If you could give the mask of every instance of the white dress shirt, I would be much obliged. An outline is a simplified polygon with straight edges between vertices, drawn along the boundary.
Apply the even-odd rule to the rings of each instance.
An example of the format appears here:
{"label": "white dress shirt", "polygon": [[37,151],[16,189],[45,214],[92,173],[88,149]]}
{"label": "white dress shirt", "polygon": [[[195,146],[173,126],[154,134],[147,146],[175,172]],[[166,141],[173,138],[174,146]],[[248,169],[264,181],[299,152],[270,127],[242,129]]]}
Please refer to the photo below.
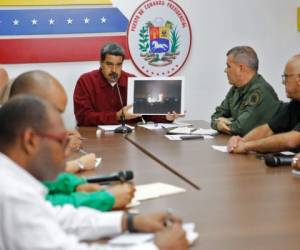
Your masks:
{"label": "white dress shirt", "polygon": [[[48,190],[37,180],[22,168],[3,154],[0,153],[0,250],[84,250],[129,249],[127,248],[117,248],[106,245],[88,245],[84,243],[80,243],[81,240],[93,240],[121,233],[121,224],[123,212],[114,212],[102,213],[93,209],[83,207],[81,208],[75,208],[69,205],[55,207],[43,199]],[[134,249],[157,250],[157,247],[151,243],[129,248]]]}

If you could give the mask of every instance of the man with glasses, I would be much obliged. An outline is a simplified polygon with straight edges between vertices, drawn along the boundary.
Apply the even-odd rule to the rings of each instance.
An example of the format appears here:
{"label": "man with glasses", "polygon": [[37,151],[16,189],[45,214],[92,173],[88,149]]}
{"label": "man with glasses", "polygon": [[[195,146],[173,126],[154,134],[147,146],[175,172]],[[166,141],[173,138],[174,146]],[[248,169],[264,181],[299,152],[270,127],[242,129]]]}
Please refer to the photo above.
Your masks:
{"label": "man with glasses", "polygon": [[[113,209],[122,209],[132,200],[135,190],[134,185],[127,183],[109,186],[105,190],[101,185],[95,184],[88,184],[86,180],[69,173],[61,173],[55,181],[50,181],[44,182],[49,191],[45,198],[55,205],[71,204],[76,207],[83,206],[91,207],[103,211],[107,211]],[[41,97],[51,103],[60,113],[64,112],[67,102],[67,97],[64,88],[58,80],[47,72],[38,70],[26,72],[18,76],[13,82],[10,93],[10,98],[22,94],[28,94]],[[73,173],[85,170],[90,170],[95,168],[96,159],[95,154],[90,153],[73,160],[66,162],[65,171]],[[67,150],[70,150],[70,133],[65,134],[58,136],[46,134],[41,131],[39,135],[62,141],[65,144],[69,143]],[[72,140],[74,143],[74,137],[73,135]]]}
{"label": "man with glasses", "polygon": [[[67,103],[67,96],[65,90],[59,81],[54,77],[48,73],[44,71],[38,70],[33,70],[20,74],[13,82],[11,86],[9,96],[10,98],[17,95],[22,94],[29,94],[33,95],[38,96],[48,101],[54,105],[57,110],[61,113],[65,111]],[[70,139],[69,146],[72,151],[76,151],[80,148],[82,143],[81,136],[76,130],[71,130],[67,132]],[[94,169],[96,158],[94,154],[90,154],[80,157],[80,158],[85,170]],[[75,173],[81,170],[80,166],[78,165],[78,161],[68,161],[66,167],[66,171]]]}
{"label": "man with glasses", "polygon": [[253,151],[262,153],[271,152],[279,152],[285,150],[292,150],[298,152],[300,144],[300,53],[294,56],[287,62],[282,79],[286,91],[287,97],[291,99],[290,103],[285,103],[269,122],[256,128],[251,131],[244,137],[235,136],[231,137],[227,145],[229,153],[246,153]]}
{"label": "man with glasses", "polygon": [[[126,120],[131,123],[135,123],[141,120],[140,115],[132,114],[129,110],[132,106],[127,104],[127,85],[128,77],[132,77],[135,76],[122,70],[125,54],[124,49],[117,44],[113,43],[107,43],[101,50],[100,69],[89,72],[82,75],[77,82],[74,92],[73,100],[74,102],[74,110],[78,125],[81,126],[90,126],[119,124],[121,119],[122,109]],[[158,122],[174,121],[177,116],[174,112],[165,116],[145,116],[144,118],[151,121]],[[122,107],[120,98],[122,99],[122,103],[127,106]],[[121,98],[119,95],[118,88],[119,87]]]}
{"label": "man with glasses", "polygon": [[259,125],[266,123],[274,114],[278,109],[280,105],[277,95],[273,89],[258,72],[258,58],[256,52],[251,47],[245,46],[238,46],[231,49],[227,52],[227,66],[225,70],[229,82],[232,86],[220,106],[217,107],[215,112],[211,118],[211,127],[223,133],[243,136],[251,130]]}
{"label": "man with glasses", "polygon": [[93,209],[85,208],[75,208],[71,206],[62,206],[54,207],[43,199],[48,190],[39,182],[50,179],[54,179],[59,172],[63,171],[65,163],[66,149],[68,138],[64,125],[58,111],[53,106],[37,97],[31,96],[19,95],[7,102],[0,110],[0,206],[0,249],[15,250],[19,249],[26,250],[38,250],[42,249],[57,250],[87,250],[116,249],[106,245],[97,245],[89,246],[79,241],[94,240],[119,234],[127,230],[132,231],[157,232],[153,243],[142,244],[131,249],[141,249],[182,250],[189,249],[185,234],[177,217],[171,216],[173,224],[165,228],[164,223],[168,217],[167,213],[143,214],[135,215],[119,212],[101,213]]}

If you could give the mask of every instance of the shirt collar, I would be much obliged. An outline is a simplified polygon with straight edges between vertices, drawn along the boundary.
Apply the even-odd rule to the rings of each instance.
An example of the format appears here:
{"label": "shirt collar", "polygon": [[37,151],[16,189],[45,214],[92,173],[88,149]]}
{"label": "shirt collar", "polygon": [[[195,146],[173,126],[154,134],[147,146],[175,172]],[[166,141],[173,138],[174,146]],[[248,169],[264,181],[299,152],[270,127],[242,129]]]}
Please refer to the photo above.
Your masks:
{"label": "shirt collar", "polygon": [[241,87],[238,87],[236,88],[240,95],[241,94],[245,94],[253,83],[258,80],[259,75],[256,73],[249,82],[245,85]]}
{"label": "shirt collar", "polygon": [[112,82],[114,83],[108,83],[113,87],[118,83],[116,82]]}
{"label": "shirt collar", "polygon": [[4,171],[4,174],[8,174],[14,178],[17,183],[22,184],[27,187],[25,188],[30,188],[35,192],[43,196],[45,196],[46,195],[48,191],[47,190],[42,183],[35,178],[28,172],[11,159],[2,153],[0,152],[1,171]]}

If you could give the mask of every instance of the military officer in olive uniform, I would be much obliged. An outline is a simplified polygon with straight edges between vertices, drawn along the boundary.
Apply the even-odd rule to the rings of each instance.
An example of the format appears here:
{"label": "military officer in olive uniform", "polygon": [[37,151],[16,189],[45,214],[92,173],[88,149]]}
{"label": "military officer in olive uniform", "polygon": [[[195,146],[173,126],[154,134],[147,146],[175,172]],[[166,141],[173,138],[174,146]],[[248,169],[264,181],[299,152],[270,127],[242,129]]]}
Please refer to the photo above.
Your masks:
{"label": "military officer in olive uniform", "polygon": [[244,153],[253,152],[253,151],[262,153],[273,152],[279,152],[287,150],[291,150],[296,152],[300,152],[300,53],[291,58],[286,65],[282,79],[286,91],[287,97],[292,100],[288,103],[283,104],[270,121],[252,130],[244,137],[236,136],[231,137],[227,145],[228,151],[232,153]]}
{"label": "military officer in olive uniform", "polygon": [[227,75],[229,82],[232,86],[221,105],[217,107],[215,112],[211,117],[211,127],[223,133],[237,135],[244,135],[254,128],[269,121],[279,108],[281,103],[273,88],[268,84],[262,76],[257,73],[258,69],[258,58],[256,52],[251,47],[245,46],[237,46],[228,51],[227,56],[227,65],[225,72]]}

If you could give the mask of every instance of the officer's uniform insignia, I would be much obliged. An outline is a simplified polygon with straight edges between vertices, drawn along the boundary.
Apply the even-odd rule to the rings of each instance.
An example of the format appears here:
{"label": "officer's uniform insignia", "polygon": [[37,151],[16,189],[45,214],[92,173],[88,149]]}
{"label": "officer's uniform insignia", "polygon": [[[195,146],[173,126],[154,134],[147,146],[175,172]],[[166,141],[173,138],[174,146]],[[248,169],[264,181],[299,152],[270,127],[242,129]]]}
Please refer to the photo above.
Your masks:
{"label": "officer's uniform insignia", "polygon": [[261,96],[260,92],[257,91],[255,92],[249,96],[248,101],[247,101],[250,106],[254,106],[258,104],[260,102]]}

